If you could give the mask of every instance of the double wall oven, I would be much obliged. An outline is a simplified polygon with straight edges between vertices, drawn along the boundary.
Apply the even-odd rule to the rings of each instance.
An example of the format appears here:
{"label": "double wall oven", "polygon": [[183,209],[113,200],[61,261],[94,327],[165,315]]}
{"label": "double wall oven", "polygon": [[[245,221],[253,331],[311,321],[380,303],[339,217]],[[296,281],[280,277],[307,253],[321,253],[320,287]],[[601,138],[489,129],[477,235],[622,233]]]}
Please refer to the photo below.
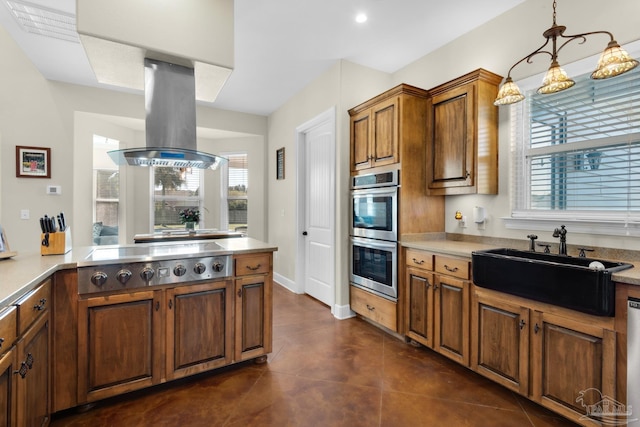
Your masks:
{"label": "double wall oven", "polygon": [[351,210],[350,265],[350,282],[354,285],[394,301],[397,301],[397,289],[398,251],[397,247],[398,233],[398,193],[400,185],[398,170],[389,171],[352,177],[351,196]]}

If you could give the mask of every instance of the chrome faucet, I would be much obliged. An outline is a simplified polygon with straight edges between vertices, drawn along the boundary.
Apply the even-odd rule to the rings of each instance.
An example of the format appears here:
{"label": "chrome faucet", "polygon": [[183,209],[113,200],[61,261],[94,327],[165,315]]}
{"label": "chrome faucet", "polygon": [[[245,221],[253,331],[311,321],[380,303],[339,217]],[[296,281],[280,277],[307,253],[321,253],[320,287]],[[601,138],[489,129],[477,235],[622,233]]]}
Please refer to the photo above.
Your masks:
{"label": "chrome faucet", "polygon": [[565,225],[561,225],[560,229],[556,228],[553,233],[553,237],[557,238],[558,236],[560,239],[559,250],[559,254],[562,255],[567,255],[566,237],[567,231],[565,228]]}

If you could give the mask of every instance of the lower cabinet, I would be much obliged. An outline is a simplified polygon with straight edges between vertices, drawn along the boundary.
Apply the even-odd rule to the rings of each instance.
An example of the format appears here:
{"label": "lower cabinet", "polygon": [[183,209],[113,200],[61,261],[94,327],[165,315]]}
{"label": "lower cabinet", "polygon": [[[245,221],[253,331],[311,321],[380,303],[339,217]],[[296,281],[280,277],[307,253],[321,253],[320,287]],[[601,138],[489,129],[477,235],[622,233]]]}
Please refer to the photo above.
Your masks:
{"label": "lower cabinet", "polygon": [[584,415],[604,399],[615,399],[616,334],[613,329],[613,319],[588,315],[500,294],[492,291],[476,288],[473,300],[471,342],[471,367],[479,373],[575,421],[593,425]]}
{"label": "lower cabinet", "polygon": [[378,296],[372,293],[351,285],[350,288],[350,307],[353,311],[366,318],[392,331],[397,332],[397,303]]}
{"label": "lower cabinet", "polygon": [[269,275],[256,275],[235,280],[235,321],[235,361],[241,361],[265,356],[272,351],[272,303],[265,304],[272,299],[272,283]]}

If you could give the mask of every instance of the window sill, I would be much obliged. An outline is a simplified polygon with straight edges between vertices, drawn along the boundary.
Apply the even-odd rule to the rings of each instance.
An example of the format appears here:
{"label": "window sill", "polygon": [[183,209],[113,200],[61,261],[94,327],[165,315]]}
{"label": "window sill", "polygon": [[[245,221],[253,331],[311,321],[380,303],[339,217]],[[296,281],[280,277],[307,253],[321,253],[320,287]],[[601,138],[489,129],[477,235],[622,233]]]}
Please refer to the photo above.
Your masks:
{"label": "window sill", "polygon": [[574,233],[595,234],[599,235],[620,236],[640,236],[640,222],[636,221],[593,219],[577,219],[558,216],[556,217],[501,217],[507,229],[539,230],[546,231],[552,230],[560,225],[564,225]]}

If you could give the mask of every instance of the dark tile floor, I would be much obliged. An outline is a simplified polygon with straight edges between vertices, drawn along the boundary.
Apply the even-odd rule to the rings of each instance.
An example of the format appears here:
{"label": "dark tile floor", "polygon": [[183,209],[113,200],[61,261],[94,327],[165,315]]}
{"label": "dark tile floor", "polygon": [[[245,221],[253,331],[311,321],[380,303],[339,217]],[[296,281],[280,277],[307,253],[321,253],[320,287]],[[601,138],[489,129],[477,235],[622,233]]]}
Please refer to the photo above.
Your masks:
{"label": "dark tile floor", "polygon": [[72,410],[54,416],[50,426],[155,426],[223,426],[228,427],[243,426],[448,426],[491,426],[576,426],[572,422],[565,420],[517,395],[425,348],[416,348],[385,333],[360,319],[336,320],[327,307],[307,296],[293,294],[276,284],[274,292],[274,348],[265,365],[245,363],[194,378],[179,381],[103,402],[83,414]]}

